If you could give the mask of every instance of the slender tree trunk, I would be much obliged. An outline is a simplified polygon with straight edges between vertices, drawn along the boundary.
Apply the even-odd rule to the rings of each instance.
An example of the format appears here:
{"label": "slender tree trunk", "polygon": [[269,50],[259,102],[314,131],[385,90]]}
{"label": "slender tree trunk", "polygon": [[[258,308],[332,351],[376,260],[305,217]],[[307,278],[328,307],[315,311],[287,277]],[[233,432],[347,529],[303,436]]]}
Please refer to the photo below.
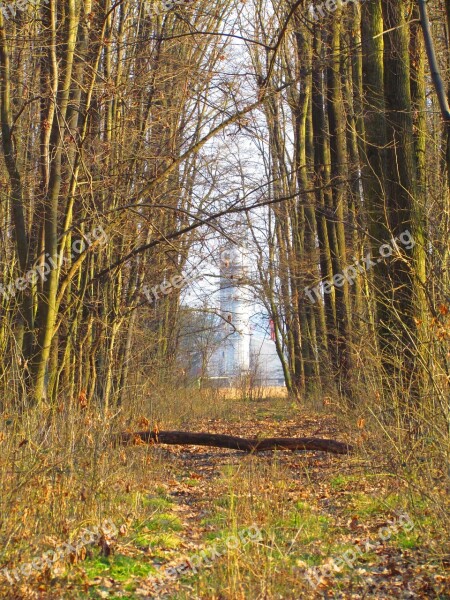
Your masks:
{"label": "slender tree trunk", "polygon": [[[24,203],[24,195],[22,181],[17,161],[17,154],[12,134],[13,128],[13,116],[11,102],[11,77],[9,49],[5,27],[3,14],[0,10],[0,99],[2,142],[3,153],[6,167],[11,185],[11,202],[15,236],[16,248],[21,274],[25,277],[31,265],[30,258],[30,242],[27,230]],[[31,290],[19,293],[19,329],[23,332],[18,334],[22,341],[21,346],[25,366],[31,361],[33,350],[33,333],[34,325],[33,302]],[[28,374],[28,365],[24,371]]]}
{"label": "slender tree trunk", "polygon": [[[325,116],[323,101],[325,96],[323,62],[324,56],[321,28],[315,27],[314,32],[313,79],[312,111],[314,158],[314,169],[316,193],[317,229],[320,254],[320,263],[321,277],[328,280],[333,278],[333,271],[328,230],[329,226],[326,216],[332,208],[332,201],[330,183],[330,160],[328,142],[328,126]],[[330,354],[331,363],[333,372],[337,372],[338,364],[336,352],[336,333],[337,327],[336,318],[335,291],[333,286],[329,293],[324,295],[323,299],[327,334],[328,338],[327,344]],[[320,297],[315,301],[322,302]]]}
{"label": "slender tree trunk", "polygon": [[[64,55],[61,63],[62,71],[57,93],[58,111],[53,122],[50,138],[50,153],[51,159],[49,181],[49,190],[44,209],[45,237],[45,255],[51,267],[44,285],[43,296],[40,303],[39,314],[38,352],[33,366],[34,378],[34,398],[39,403],[46,395],[46,376],[57,313],[56,301],[59,277],[59,269],[54,267],[58,262],[58,217],[59,199],[62,182],[62,163],[65,123],[71,86],[73,61],[77,36],[78,23],[75,0],[67,0],[68,19],[65,30],[66,39],[63,40]],[[49,45],[49,63],[54,71],[54,75],[58,78],[56,63],[58,59],[54,45]],[[49,8],[51,16],[51,31],[55,33],[57,17],[55,4],[51,4]]]}
{"label": "slender tree trunk", "polygon": [[[328,85],[327,108],[330,132],[330,144],[331,170],[333,197],[333,207],[336,218],[329,224],[330,246],[334,275],[342,275],[347,262],[347,247],[344,222],[347,218],[346,200],[348,172],[347,167],[346,121],[343,98],[341,78],[341,37],[342,15],[340,10],[334,16],[331,27],[330,46],[330,65],[328,69]],[[348,280],[344,279],[343,285],[335,285],[337,328],[337,351],[339,359],[338,368],[340,387],[343,393],[352,401],[351,379],[352,363],[350,346],[352,337],[351,318],[351,306]]]}

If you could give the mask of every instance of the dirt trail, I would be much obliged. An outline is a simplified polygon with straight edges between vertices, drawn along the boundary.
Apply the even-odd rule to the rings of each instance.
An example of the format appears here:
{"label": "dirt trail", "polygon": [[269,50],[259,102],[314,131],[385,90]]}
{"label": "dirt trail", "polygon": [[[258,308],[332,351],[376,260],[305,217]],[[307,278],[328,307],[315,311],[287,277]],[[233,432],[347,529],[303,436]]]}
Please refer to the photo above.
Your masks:
{"label": "dirt trail", "polygon": [[[313,580],[317,588],[308,587],[300,594],[287,591],[278,598],[323,598],[449,598],[450,580],[445,564],[440,563],[431,548],[421,548],[420,543],[415,541],[421,525],[410,521],[407,530],[402,529],[398,516],[405,512],[399,507],[388,507],[393,491],[399,492],[398,484],[384,472],[386,465],[379,464],[375,470],[363,456],[335,456],[320,452],[269,452],[249,457],[244,452],[185,447],[177,450],[165,449],[166,458],[177,462],[177,469],[184,479],[172,481],[170,494],[188,525],[184,530],[185,550],[178,560],[178,564],[182,563],[187,550],[195,553],[206,535],[214,531],[213,527],[204,525],[204,518],[211,513],[213,505],[223,490],[219,483],[225,469],[238,468],[247,461],[266,466],[275,462],[291,483],[288,494],[293,500],[301,498],[334,524],[328,540],[318,540],[318,546],[339,546],[359,549],[354,561],[343,562],[344,572],[339,575],[339,586],[335,585],[336,572],[322,569]],[[266,416],[252,414],[238,423],[219,420],[207,420],[195,424],[198,430],[251,437],[255,435],[295,437],[319,435],[358,444],[359,431],[350,440],[346,431],[340,431],[335,418],[329,415],[306,415],[301,419],[284,420],[275,417],[268,412]],[[177,580],[160,588],[168,597],[177,598],[183,585]],[[220,595],[198,596],[204,598],[229,598]],[[298,579],[303,568],[294,576]],[[352,559],[350,551],[346,558]],[[191,593],[196,593],[193,585]]]}
{"label": "dirt trail", "polygon": [[[406,493],[400,481],[392,475],[384,455],[372,460],[361,449],[361,430],[350,433],[332,415],[321,413],[303,413],[281,408],[279,403],[248,403],[230,419],[194,419],[179,429],[252,437],[295,437],[320,436],[354,444],[358,450],[352,455],[334,455],[318,451],[272,451],[251,455],[240,451],[190,446],[136,446],[120,451],[137,460],[134,469],[139,473],[140,489],[137,495],[147,512],[131,511],[127,525],[111,545],[111,556],[99,557],[97,549],[76,561],[67,578],[53,580],[50,595],[47,582],[38,593],[34,584],[11,598],[23,599],[112,598],[191,600],[291,600],[318,598],[375,598],[379,600],[397,598],[450,598],[449,564],[441,561],[439,533],[424,535],[431,522],[429,509],[423,505],[420,515],[411,513],[412,530],[403,530],[398,519],[404,512]],[[229,557],[224,554],[200,565],[197,574],[188,569],[180,575],[168,578],[166,571],[185,564],[203,550],[207,552],[232,531],[248,527],[255,523],[262,532],[262,540],[238,549],[237,575],[229,570]],[[316,564],[322,569],[314,572],[311,585],[304,574]],[[139,463],[157,467],[143,476]],[[324,568],[332,559],[342,569]],[[360,548],[352,561],[350,551]],[[122,510],[116,517],[122,521],[124,514]]]}

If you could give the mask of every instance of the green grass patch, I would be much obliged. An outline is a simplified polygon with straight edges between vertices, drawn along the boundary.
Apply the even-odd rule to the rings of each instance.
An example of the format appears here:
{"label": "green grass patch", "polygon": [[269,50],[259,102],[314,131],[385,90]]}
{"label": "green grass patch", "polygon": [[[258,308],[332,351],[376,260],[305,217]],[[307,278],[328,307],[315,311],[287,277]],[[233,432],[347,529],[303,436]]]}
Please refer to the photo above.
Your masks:
{"label": "green grass patch", "polygon": [[297,501],[294,505],[295,509],[302,512],[311,512],[312,508],[312,507],[305,502],[303,501]]}
{"label": "green grass patch", "polygon": [[148,548],[164,550],[172,550],[177,548],[182,544],[182,539],[177,535],[170,533],[153,534],[151,533],[139,533],[133,540],[134,544],[141,549],[146,549]]}
{"label": "green grass patch", "polygon": [[165,497],[157,496],[147,496],[143,498],[143,506],[152,508],[156,510],[161,512],[166,511],[173,506],[173,502]]}
{"label": "green grass patch", "polygon": [[183,529],[183,525],[178,517],[169,513],[162,513],[158,514],[154,514],[151,519],[148,519],[135,526],[135,530],[139,532],[154,532],[159,533],[180,531]]}
{"label": "green grass patch", "polygon": [[373,496],[363,493],[356,493],[351,496],[347,512],[357,514],[361,517],[366,516],[370,516],[378,514],[383,514],[391,512],[400,508],[403,503],[401,497],[397,494],[392,494],[384,498]]}
{"label": "green grass patch", "polygon": [[141,557],[137,559],[118,554],[111,557],[99,557],[87,560],[83,563],[83,567],[87,575],[91,580],[97,577],[110,577],[115,580],[125,582],[134,577],[146,577],[151,573],[156,573],[156,569],[151,565],[143,562]]}
{"label": "green grass patch", "polygon": [[346,489],[349,484],[357,479],[356,476],[349,475],[349,476],[340,474],[330,480],[330,485],[333,490],[340,491]]}
{"label": "green grass patch", "polygon": [[302,506],[303,510],[296,510],[289,513],[287,518],[276,521],[274,528],[276,532],[284,531],[286,536],[290,539],[295,538],[297,544],[306,544],[314,540],[328,539],[330,527],[330,521],[328,517],[310,512],[309,506],[305,510]]}
{"label": "green grass patch", "polygon": [[398,547],[404,550],[417,548],[420,545],[418,541],[419,537],[419,534],[414,532],[409,532],[401,531],[392,537],[392,542]]}
{"label": "green grass patch", "polygon": [[350,495],[347,512],[352,514],[357,513],[360,517],[378,514],[396,513],[408,511],[404,504],[413,505],[416,510],[425,510],[427,507],[427,500],[419,496],[401,495],[397,493],[390,494],[385,497],[371,495],[364,493],[357,492]]}
{"label": "green grass patch", "polygon": [[309,567],[319,566],[323,563],[324,559],[323,555],[315,553],[303,553],[299,554],[293,554],[292,557],[296,564],[299,560],[304,563]]}
{"label": "green grass patch", "polygon": [[183,480],[183,484],[184,484],[191,487],[195,487],[199,485],[200,485],[201,482],[197,479],[189,478],[187,478]]}

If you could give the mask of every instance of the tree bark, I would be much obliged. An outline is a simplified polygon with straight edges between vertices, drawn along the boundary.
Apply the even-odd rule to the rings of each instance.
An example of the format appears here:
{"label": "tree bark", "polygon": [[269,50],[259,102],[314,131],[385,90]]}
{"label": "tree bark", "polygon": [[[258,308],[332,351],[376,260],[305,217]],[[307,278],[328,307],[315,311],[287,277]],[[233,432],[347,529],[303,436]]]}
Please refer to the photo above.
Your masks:
{"label": "tree bark", "polygon": [[393,2],[387,0],[383,3],[384,25],[388,31],[385,37],[384,58],[384,83],[388,146],[387,155],[387,184],[388,212],[390,235],[397,236],[408,230],[412,232],[414,247],[405,252],[401,260],[388,261],[387,269],[391,287],[387,294],[388,310],[385,338],[381,341],[383,353],[390,358],[398,351],[402,355],[401,368],[394,371],[399,380],[399,389],[411,388],[411,397],[416,398],[422,377],[416,339],[421,336],[418,327],[425,311],[422,289],[425,282],[425,238],[423,209],[418,194],[417,164],[414,138],[413,105],[411,95],[410,34],[405,18],[410,3],[405,0]]}
{"label": "tree bark", "polygon": [[[341,275],[347,263],[347,247],[344,223],[347,219],[348,211],[346,206],[347,182],[348,178],[346,132],[347,123],[344,108],[342,85],[341,60],[341,44],[342,16],[341,12],[337,12],[333,20],[329,37],[329,65],[327,71],[327,112],[329,124],[331,169],[331,180],[334,218],[329,220],[329,240],[333,270],[333,275]],[[337,378],[340,390],[351,403],[353,395],[351,384],[352,360],[350,346],[351,342],[352,330],[349,283],[345,280],[343,286],[334,286],[335,296],[337,328],[336,335],[336,352],[338,359]]]}
{"label": "tree bark", "polygon": [[250,439],[227,435],[196,432],[170,431],[141,431],[132,433],[121,433],[114,436],[114,442],[118,444],[139,445],[143,443],[148,443],[174,445],[196,445],[240,450],[250,452],[257,452],[277,449],[296,450],[315,450],[328,452],[336,454],[346,454],[352,452],[353,447],[346,443],[333,440],[317,438],[282,438]]}

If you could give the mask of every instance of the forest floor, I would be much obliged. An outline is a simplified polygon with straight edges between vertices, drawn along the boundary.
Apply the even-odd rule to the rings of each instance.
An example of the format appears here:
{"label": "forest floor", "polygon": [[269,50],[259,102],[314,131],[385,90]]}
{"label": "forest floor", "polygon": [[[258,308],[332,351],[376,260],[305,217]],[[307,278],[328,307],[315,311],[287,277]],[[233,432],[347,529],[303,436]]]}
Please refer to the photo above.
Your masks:
{"label": "forest floor", "polygon": [[[409,485],[393,473],[387,452],[372,453],[365,449],[364,423],[353,431],[328,412],[299,409],[280,399],[255,402],[234,402],[229,413],[213,418],[198,416],[180,424],[191,430],[244,436],[323,437],[356,444],[356,453],[345,457],[318,452],[279,451],[250,455],[238,451],[199,447],[136,446],[111,450],[129,475],[108,514],[120,532],[86,548],[67,563],[34,574],[14,585],[2,581],[0,598],[145,598],[226,600],[230,599],[369,598],[450,598],[450,557],[445,533],[435,518],[435,507],[422,495],[412,493]],[[441,490],[445,504],[448,492]]]}

